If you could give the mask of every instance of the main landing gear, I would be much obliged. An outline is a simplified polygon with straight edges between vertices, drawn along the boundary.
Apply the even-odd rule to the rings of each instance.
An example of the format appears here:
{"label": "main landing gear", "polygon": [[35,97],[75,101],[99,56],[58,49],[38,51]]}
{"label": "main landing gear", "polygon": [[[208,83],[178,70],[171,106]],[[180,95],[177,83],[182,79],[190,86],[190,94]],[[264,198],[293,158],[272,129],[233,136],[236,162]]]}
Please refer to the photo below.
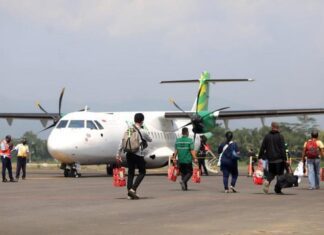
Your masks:
{"label": "main landing gear", "polygon": [[64,177],[72,177],[77,178],[81,176],[80,169],[81,171],[81,167],[80,164],[75,163],[73,164],[66,164],[62,163],[60,168],[64,170]]}

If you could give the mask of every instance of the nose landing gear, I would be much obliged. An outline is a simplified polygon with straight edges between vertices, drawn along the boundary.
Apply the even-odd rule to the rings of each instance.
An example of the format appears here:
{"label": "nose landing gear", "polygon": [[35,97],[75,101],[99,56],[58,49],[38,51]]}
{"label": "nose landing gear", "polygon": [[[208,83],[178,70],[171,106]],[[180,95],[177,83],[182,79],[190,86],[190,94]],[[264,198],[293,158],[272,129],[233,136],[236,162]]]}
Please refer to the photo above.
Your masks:
{"label": "nose landing gear", "polygon": [[62,163],[60,168],[64,170],[64,177],[72,177],[77,178],[81,176],[80,170],[81,172],[81,168],[80,164],[75,163],[73,164],[67,164],[69,165]]}

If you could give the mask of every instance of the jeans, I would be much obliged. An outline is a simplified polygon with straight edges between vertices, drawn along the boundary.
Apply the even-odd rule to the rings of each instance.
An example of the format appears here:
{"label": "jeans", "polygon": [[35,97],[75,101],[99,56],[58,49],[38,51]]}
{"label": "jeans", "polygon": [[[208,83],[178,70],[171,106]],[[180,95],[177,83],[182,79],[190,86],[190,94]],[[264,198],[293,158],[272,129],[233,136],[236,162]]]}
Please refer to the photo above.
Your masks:
{"label": "jeans", "polygon": [[224,189],[227,190],[228,190],[228,186],[229,176],[232,175],[231,182],[231,186],[235,187],[236,182],[238,177],[238,169],[237,164],[235,165],[223,165],[222,167],[223,177],[223,181]]}
{"label": "jeans", "polygon": [[5,159],[2,155],[1,157],[2,163],[2,178],[3,180],[6,179],[6,170],[7,168],[10,180],[13,180],[12,172],[12,168],[11,159],[7,157]]}
{"label": "jeans", "polygon": [[[128,171],[127,188],[128,190],[133,189],[135,192],[142,181],[146,174],[146,163],[144,159],[144,157],[136,155],[132,153],[127,153],[126,155]],[[138,168],[139,172],[139,173],[134,182],[135,170],[136,166]]]}
{"label": "jeans", "polygon": [[192,163],[179,163],[179,168],[181,175],[182,182],[184,183],[186,188],[187,188],[187,183],[190,179],[193,173],[193,170]]}
{"label": "jeans", "polygon": [[22,173],[22,178],[25,179],[26,175],[26,164],[27,160],[26,157],[17,157],[17,161],[16,174],[16,179],[19,179],[20,175],[20,171],[22,170],[23,174]]}
{"label": "jeans", "polygon": [[318,158],[314,159],[307,159],[308,175],[309,182],[310,186],[310,188],[317,189],[320,187],[320,159]]}

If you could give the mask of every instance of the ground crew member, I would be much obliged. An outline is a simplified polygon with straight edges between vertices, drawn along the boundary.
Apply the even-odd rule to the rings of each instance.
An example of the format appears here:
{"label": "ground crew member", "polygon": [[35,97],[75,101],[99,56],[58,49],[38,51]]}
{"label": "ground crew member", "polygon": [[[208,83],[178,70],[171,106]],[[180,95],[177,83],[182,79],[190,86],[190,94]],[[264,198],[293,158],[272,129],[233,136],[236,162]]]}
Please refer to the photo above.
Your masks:
{"label": "ground crew member", "polygon": [[182,137],[181,137],[176,140],[175,147],[175,152],[172,159],[175,163],[177,162],[176,158],[178,155],[179,171],[180,169],[181,178],[180,182],[181,188],[184,191],[188,190],[188,187],[187,183],[191,177],[193,173],[192,161],[194,160],[195,163],[197,163],[196,151],[194,149],[194,143],[192,139],[188,137],[189,133],[188,128],[184,127],[182,130]]}
{"label": "ground crew member", "polygon": [[11,137],[10,135],[7,135],[4,140],[1,141],[0,147],[0,151],[2,163],[2,182],[6,182],[8,181],[6,177],[6,170],[8,170],[9,178],[10,178],[10,182],[15,182],[15,181],[12,175],[11,153],[12,148]]}
{"label": "ground crew member", "polygon": [[23,173],[22,176],[23,181],[26,177],[26,167],[27,159],[29,156],[29,147],[27,144],[27,140],[24,138],[23,138],[21,143],[17,145],[14,149],[17,151],[17,159],[16,176],[16,180],[19,180],[20,174],[21,169]]}

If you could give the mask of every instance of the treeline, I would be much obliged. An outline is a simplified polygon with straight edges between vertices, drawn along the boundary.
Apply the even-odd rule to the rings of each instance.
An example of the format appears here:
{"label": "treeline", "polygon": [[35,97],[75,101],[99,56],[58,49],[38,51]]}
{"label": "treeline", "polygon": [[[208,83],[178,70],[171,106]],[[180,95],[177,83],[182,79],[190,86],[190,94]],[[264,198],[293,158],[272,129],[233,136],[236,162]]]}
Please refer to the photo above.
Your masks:
{"label": "treeline", "polygon": [[[298,118],[298,123],[280,123],[280,133],[284,136],[286,144],[291,156],[294,157],[300,158],[303,147],[305,141],[310,138],[310,134],[312,129],[319,129],[319,137],[323,142],[324,132],[320,131],[317,124],[315,118]],[[250,149],[253,149],[256,154],[258,154],[263,138],[271,129],[269,126],[263,126],[265,127],[252,129],[244,128],[240,129],[232,130],[234,134],[234,139],[239,145],[242,158],[247,157]],[[214,152],[217,152],[217,148],[219,144],[225,140],[224,137],[226,130],[223,126],[217,126],[212,133],[213,135],[209,142],[211,145]]]}

